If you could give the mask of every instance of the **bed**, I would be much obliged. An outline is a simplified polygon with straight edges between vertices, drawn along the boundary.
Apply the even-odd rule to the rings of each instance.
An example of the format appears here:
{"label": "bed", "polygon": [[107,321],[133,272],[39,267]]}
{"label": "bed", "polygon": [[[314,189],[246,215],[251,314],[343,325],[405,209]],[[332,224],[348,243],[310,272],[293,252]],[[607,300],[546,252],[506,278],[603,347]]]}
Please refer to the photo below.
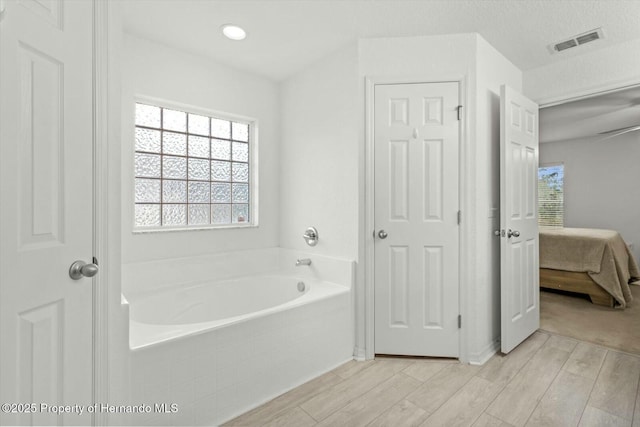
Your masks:
{"label": "bed", "polygon": [[569,228],[540,228],[540,287],[587,294],[593,303],[612,307],[623,308],[633,300],[629,285],[640,280],[640,272],[637,262],[619,233],[612,230]]}

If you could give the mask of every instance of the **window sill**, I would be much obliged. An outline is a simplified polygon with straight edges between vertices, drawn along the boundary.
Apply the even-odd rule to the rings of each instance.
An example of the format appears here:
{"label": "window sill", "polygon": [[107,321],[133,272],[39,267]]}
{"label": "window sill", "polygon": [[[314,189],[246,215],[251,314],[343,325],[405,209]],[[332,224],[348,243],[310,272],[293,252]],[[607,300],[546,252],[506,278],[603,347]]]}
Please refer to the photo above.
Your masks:
{"label": "window sill", "polygon": [[191,227],[154,227],[136,228],[132,230],[132,234],[145,234],[154,233],[177,232],[206,231],[211,230],[243,229],[252,228],[258,228],[258,224],[246,224],[242,225],[238,224],[230,224],[228,225],[205,226]]}

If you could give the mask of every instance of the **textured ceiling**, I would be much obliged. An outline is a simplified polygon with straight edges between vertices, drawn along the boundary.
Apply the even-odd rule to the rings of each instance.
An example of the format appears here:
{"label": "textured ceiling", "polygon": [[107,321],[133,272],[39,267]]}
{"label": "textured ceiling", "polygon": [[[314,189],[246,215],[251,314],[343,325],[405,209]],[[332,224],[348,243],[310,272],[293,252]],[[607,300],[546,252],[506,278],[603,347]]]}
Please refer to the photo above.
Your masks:
{"label": "textured ceiling", "polygon": [[[282,80],[307,67],[321,58],[358,38],[410,36],[477,32],[522,70],[527,70],[640,37],[640,0],[340,0],[134,0],[122,1],[125,14],[125,31],[169,46],[212,58],[219,62],[277,80]],[[547,50],[547,45],[597,27],[604,27],[605,39],[553,55]],[[233,42],[222,38],[219,28],[224,23],[234,23],[242,26],[248,31],[248,38],[241,42]]]}

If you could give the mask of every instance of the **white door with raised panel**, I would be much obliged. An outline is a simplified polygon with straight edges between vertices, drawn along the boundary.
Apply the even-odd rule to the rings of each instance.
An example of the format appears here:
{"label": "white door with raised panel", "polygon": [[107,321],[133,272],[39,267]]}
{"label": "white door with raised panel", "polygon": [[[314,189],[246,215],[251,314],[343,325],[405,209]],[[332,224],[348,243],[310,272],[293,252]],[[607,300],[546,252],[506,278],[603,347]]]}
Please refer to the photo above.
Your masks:
{"label": "white door with raised panel", "polygon": [[539,291],[539,247],[537,198],[538,148],[538,105],[504,84],[501,89],[501,214],[501,350],[504,354],[509,352],[539,328],[540,318]]}
{"label": "white door with raised panel", "polygon": [[[68,271],[74,260],[92,261],[92,162],[93,2],[88,0],[13,0],[0,2],[3,8],[0,23],[0,182],[0,324],[1,340],[0,363],[0,403],[36,404],[30,408],[11,406],[0,413],[0,425],[90,425],[92,416],[86,410],[92,399],[92,279],[72,280]],[[50,408],[56,405],[84,405],[84,413],[58,414]]]}
{"label": "white door with raised panel", "polygon": [[458,220],[459,198],[459,125],[458,115],[459,87],[457,82],[376,85],[374,106],[375,182],[375,279],[375,354],[455,357],[459,355],[458,297],[459,287],[459,229]]}

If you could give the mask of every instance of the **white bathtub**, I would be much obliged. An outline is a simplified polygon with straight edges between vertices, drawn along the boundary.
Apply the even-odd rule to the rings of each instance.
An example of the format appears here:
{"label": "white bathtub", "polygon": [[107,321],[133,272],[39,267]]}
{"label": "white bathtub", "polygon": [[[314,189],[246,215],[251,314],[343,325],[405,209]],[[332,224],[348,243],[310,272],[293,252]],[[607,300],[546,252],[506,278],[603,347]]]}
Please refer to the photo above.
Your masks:
{"label": "white bathtub", "polygon": [[[254,254],[240,253],[190,259],[180,259],[125,266],[123,288],[129,303],[129,331],[132,405],[178,404],[178,412],[133,414],[128,421],[132,425],[219,425],[275,397],[340,365],[353,357],[353,262],[277,249]],[[252,277],[204,279],[221,271],[244,270]],[[314,261],[311,267],[295,267],[295,259],[308,256]],[[252,271],[256,265],[273,267],[276,271]],[[298,290],[299,281],[306,285],[303,293]],[[184,281],[179,285],[171,285],[178,280]]]}
{"label": "white bathtub", "polygon": [[154,293],[150,293],[130,299],[130,347],[134,350],[174,339],[223,327],[234,323],[246,321],[297,306],[306,304],[336,295],[349,293],[349,288],[336,284],[308,278],[272,274],[229,279],[216,282],[202,282],[170,287]]}

